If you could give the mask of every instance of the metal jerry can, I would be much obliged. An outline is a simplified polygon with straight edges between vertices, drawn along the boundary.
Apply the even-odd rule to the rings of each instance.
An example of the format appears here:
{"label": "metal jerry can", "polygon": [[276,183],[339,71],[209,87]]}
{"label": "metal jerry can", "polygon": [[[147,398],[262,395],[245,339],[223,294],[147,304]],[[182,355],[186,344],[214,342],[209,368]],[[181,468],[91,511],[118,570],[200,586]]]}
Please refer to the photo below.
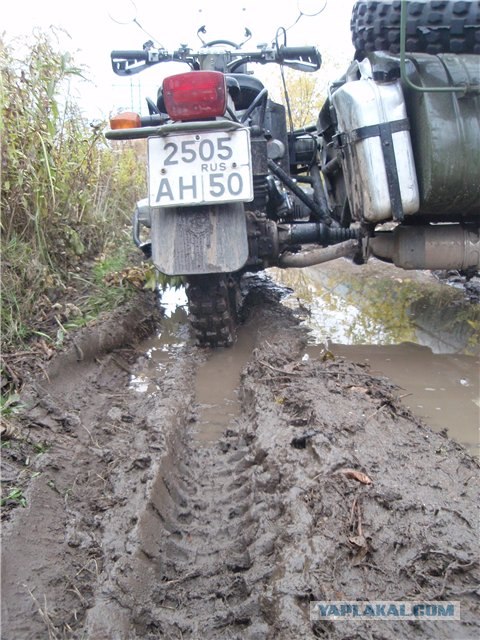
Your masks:
{"label": "metal jerry can", "polygon": [[331,98],[338,124],[339,135],[335,138],[346,180],[346,188],[354,219],[375,223],[390,220],[402,221],[405,216],[416,213],[419,208],[419,192],[405,103],[400,79],[373,79],[370,62],[366,60],[361,63],[355,62],[347,74],[347,79],[352,78],[333,91]]}

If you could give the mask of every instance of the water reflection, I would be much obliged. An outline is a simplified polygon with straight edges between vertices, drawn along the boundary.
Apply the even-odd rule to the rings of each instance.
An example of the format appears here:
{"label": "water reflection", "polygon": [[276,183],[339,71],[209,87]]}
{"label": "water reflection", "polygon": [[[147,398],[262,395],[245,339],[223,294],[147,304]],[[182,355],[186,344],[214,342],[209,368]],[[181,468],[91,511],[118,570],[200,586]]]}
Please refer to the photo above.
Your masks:
{"label": "water reflection", "polygon": [[465,302],[461,291],[442,285],[423,275],[412,275],[377,262],[358,267],[342,259],[320,267],[298,270],[269,270],[275,280],[291,288],[295,291],[283,301],[285,305],[304,310],[306,323],[314,342],[323,342],[327,340],[343,344],[396,344],[411,342],[428,347],[435,353],[478,353],[480,346],[480,306]]}
{"label": "water reflection", "polygon": [[188,303],[186,292],[184,286],[174,287],[167,285],[163,290],[159,291],[159,305],[164,310],[165,318],[170,318],[174,315],[186,310]]}

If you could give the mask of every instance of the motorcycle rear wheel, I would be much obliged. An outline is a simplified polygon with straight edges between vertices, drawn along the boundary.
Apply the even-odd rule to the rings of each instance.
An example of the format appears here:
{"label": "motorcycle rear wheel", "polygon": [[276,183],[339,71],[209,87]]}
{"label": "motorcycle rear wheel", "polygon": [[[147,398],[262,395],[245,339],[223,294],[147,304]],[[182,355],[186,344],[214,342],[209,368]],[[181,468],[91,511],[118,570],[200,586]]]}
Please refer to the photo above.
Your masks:
{"label": "motorcycle rear wheel", "polygon": [[224,347],[231,346],[235,341],[240,303],[240,294],[239,279],[233,275],[221,274],[188,276],[186,289],[190,314],[189,319],[199,346],[218,347]]}

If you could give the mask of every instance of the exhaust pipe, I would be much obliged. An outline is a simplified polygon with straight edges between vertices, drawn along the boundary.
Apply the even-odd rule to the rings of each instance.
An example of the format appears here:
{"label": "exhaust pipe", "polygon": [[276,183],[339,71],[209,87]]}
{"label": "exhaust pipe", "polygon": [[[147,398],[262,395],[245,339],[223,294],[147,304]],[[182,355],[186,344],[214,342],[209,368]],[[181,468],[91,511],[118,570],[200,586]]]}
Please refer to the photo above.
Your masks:
{"label": "exhaust pipe", "polygon": [[336,259],[342,257],[353,257],[358,250],[359,245],[357,240],[352,239],[323,248],[316,249],[309,251],[298,253],[285,253],[279,258],[278,266],[282,268],[300,268],[312,266]]}
{"label": "exhaust pipe", "polygon": [[430,226],[397,226],[393,231],[385,232],[378,232],[368,241],[370,252],[379,259],[393,262],[396,266],[407,270],[412,269],[427,269],[431,270],[442,269],[466,270],[472,268],[480,269],[480,238],[478,229],[470,229],[466,226],[447,224],[438,224]]}

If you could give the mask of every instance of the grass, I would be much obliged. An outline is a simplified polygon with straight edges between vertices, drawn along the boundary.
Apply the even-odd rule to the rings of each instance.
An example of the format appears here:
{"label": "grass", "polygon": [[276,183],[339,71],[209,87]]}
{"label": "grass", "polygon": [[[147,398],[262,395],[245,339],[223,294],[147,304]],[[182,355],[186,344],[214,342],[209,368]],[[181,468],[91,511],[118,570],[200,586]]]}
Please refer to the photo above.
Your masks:
{"label": "grass", "polygon": [[[65,322],[64,327],[67,331],[85,326],[102,312],[113,310],[123,303],[130,299],[135,291],[143,287],[143,278],[139,277],[138,286],[134,286],[127,278],[121,276],[131,268],[131,247],[121,243],[112,255],[103,256],[98,259],[92,269],[88,279],[78,273],[72,275],[72,280],[77,282],[78,287],[85,289],[85,295],[76,301],[78,305],[77,310],[79,312]],[[138,268],[139,273],[143,272],[143,268]]]}
{"label": "grass", "polygon": [[20,396],[14,393],[7,395],[0,395],[0,418],[3,420],[21,412],[23,406],[20,400]]}
{"label": "grass", "polygon": [[50,446],[48,443],[44,442],[39,442],[41,443],[33,443],[32,445],[34,450],[37,455],[41,455],[45,453],[49,450]]}
{"label": "grass", "polygon": [[[111,309],[130,296],[128,281],[116,287],[103,282],[108,274],[125,268],[127,263],[126,230],[135,202],[144,195],[146,188],[146,164],[142,142],[120,143],[110,149],[102,134],[105,122],[88,123],[68,93],[70,79],[84,74],[69,53],[58,50],[54,35],[38,33],[32,36],[30,48],[21,59],[17,59],[15,43],[0,42],[0,133],[2,141],[1,194],[2,299],[1,304],[2,352],[8,353],[26,349],[36,340],[46,337],[61,344],[65,330],[85,324],[103,310]],[[51,313],[66,301],[80,311],[65,315]],[[57,317],[54,336],[50,327],[45,328],[48,316]],[[77,303],[78,291],[83,299]]]}
{"label": "grass", "polygon": [[5,497],[0,500],[0,506],[5,506],[10,504],[13,506],[19,506],[26,507],[27,503],[26,499],[21,488],[13,487]]}

